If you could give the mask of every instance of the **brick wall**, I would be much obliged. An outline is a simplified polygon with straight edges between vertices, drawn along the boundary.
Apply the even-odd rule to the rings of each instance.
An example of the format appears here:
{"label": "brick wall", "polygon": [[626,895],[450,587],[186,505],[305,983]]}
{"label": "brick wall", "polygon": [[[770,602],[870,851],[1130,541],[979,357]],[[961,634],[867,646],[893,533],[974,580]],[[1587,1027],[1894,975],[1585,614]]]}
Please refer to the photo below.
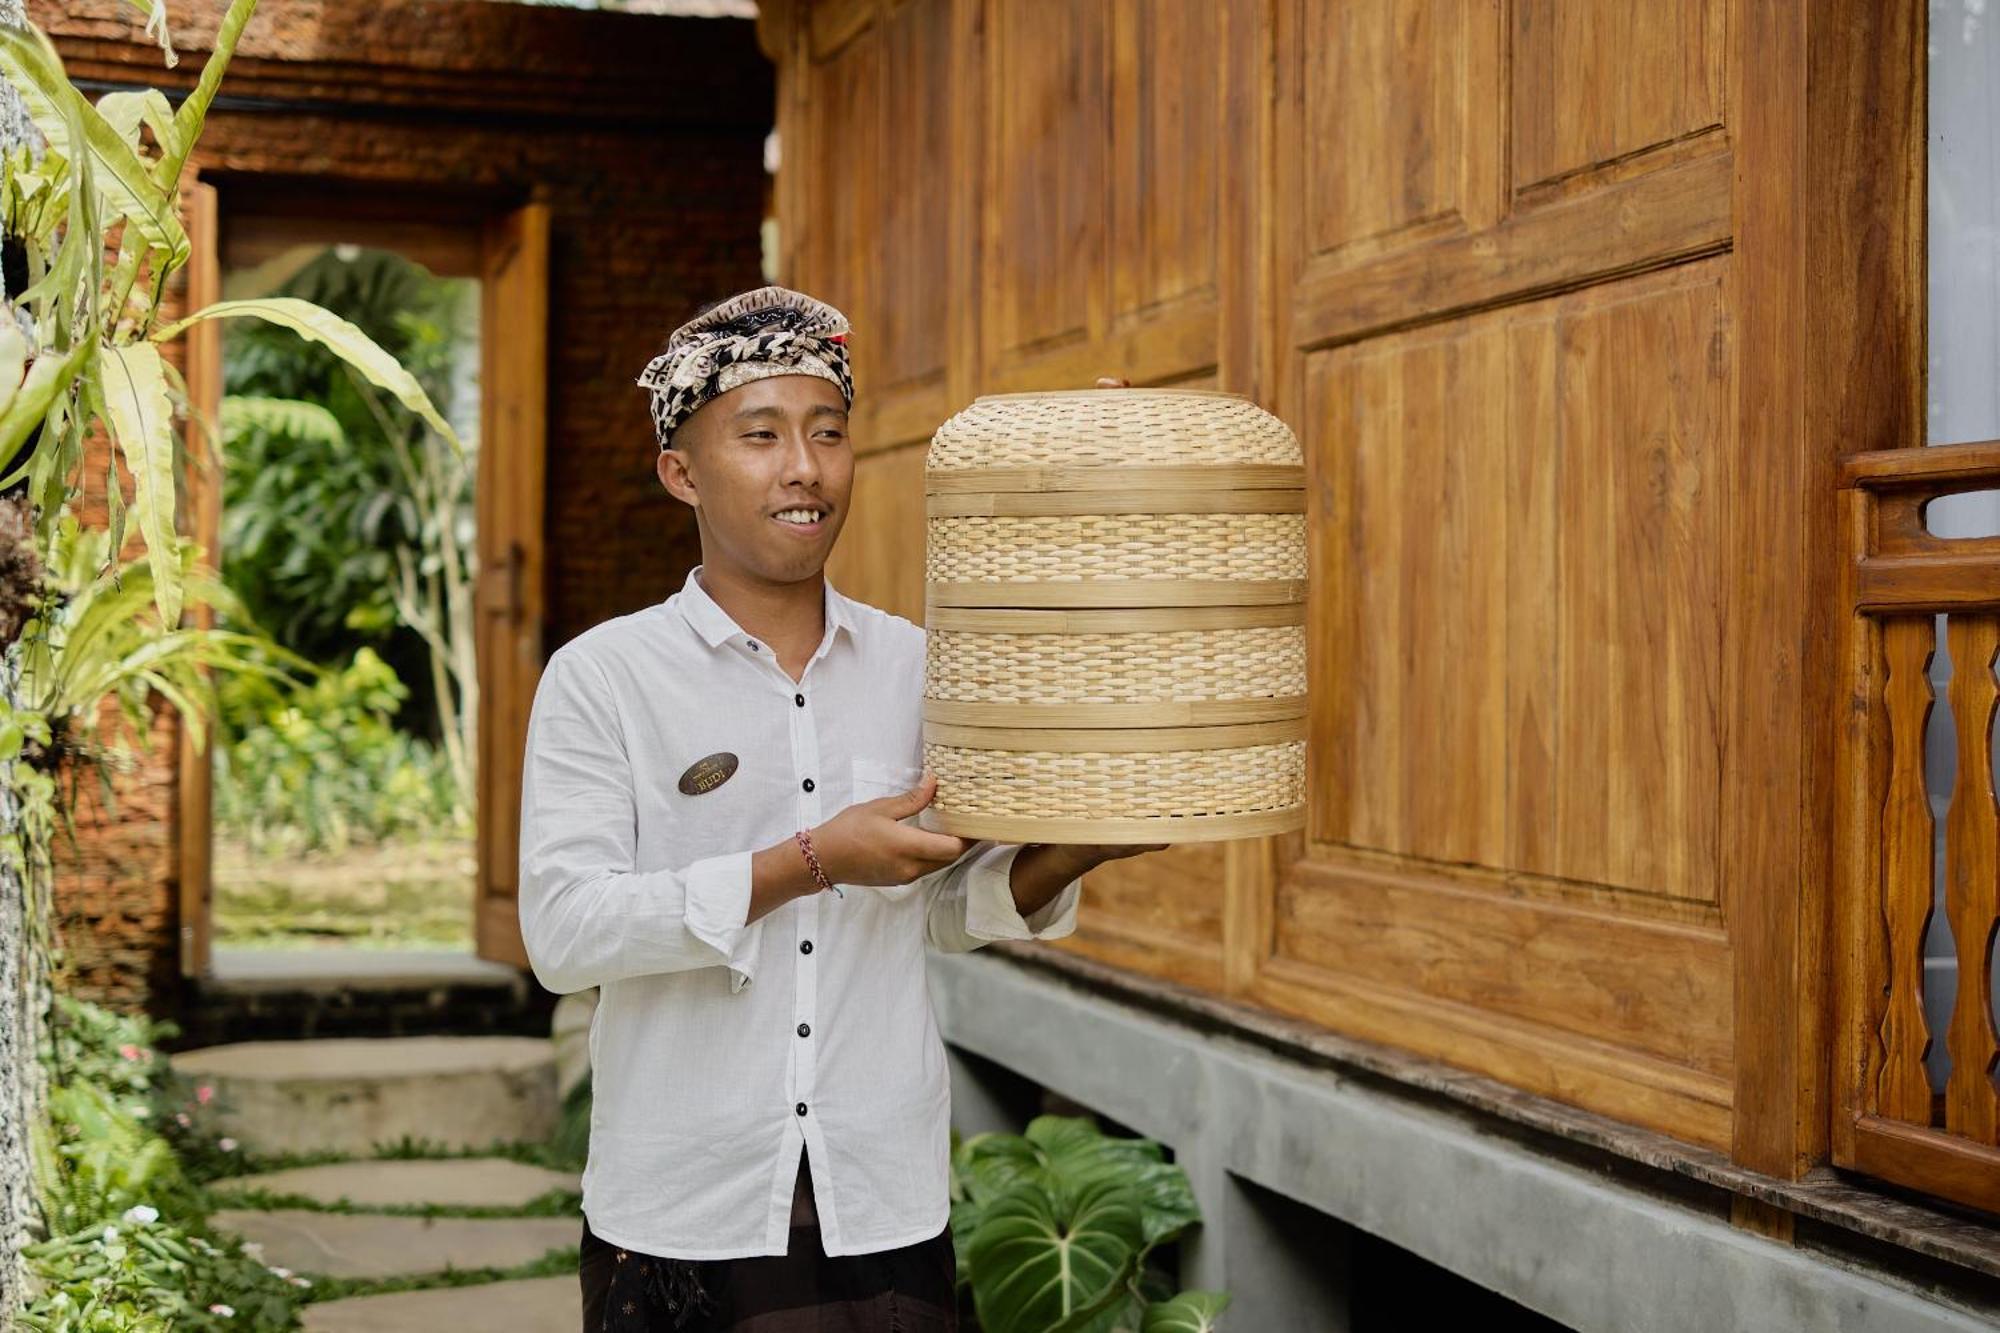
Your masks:
{"label": "brick wall", "polygon": [[[651,471],[654,450],[643,395],[631,382],[667,332],[704,302],[759,281],[758,229],[763,209],[762,142],[771,122],[772,82],[748,22],[631,16],[468,0],[386,0],[361,6],[265,0],[244,37],[195,158],[201,178],[218,182],[226,227],[232,189],[251,194],[294,183],[497,210],[540,198],[552,207],[546,550],[549,650],[598,621],[658,601],[677,585],[698,554],[691,518],[665,497]],[[58,904],[76,977],[85,991],[164,1012],[174,1008],[178,928],[172,721],[166,738],[123,783],[117,813],[96,815],[64,858]],[[196,78],[224,3],[206,0],[172,6],[181,65],[168,72],[121,0],[33,0],[30,15],[53,34],[70,72],[94,96],[112,86],[186,87]]]}

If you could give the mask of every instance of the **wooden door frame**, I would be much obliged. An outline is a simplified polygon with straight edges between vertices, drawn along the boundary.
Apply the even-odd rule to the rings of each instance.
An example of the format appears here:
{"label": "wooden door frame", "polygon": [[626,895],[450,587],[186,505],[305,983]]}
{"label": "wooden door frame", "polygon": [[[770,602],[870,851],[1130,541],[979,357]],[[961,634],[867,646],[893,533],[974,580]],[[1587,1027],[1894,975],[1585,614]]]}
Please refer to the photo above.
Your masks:
{"label": "wooden door frame", "polygon": [[[548,205],[484,193],[446,194],[403,188],[360,189],[323,179],[221,174],[196,178],[186,191],[187,224],[193,246],[183,298],[191,311],[220,299],[226,256],[247,261],[277,245],[324,239],[388,249],[416,260],[438,275],[481,281],[481,422],[476,500],[481,564],[492,549],[518,552],[506,587],[505,620],[517,629],[518,653],[529,669],[513,671],[489,694],[487,653],[480,653],[482,711],[479,728],[482,772],[489,759],[487,709],[500,705],[524,720],[539,671],[545,605],[542,571],[547,319],[546,290],[531,301],[494,302],[486,288],[499,248],[526,240],[541,247],[546,276]],[[180,728],[175,821],[180,973],[188,977],[206,976],[212,963],[213,757]],[[191,404],[207,425],[188,428],[189,473],[183,500],[183,530],[205,547],[210,562],[220,567],[221,493],[209,451],[224,385],[221,326],[209,321],[186,334],[186,376]],[[488,908],[496,814],[502,833],[518,818],[518,755],[510,800],[489,800],[482,778],[479,820],[480,876],[473,903],[475,948],[481,956],[526,966],[516,927]],[[481,580],[476,594],[482,626],[494,604],[490,580]],[[497,476],[510,479],[511,503],[496,506],[489,498]],[[496,402],[497,371],[506,375],[505,405]],[[190,623],[207,624],[209,611],[190,611]],[[515,429],[495,429],[511,415]],[[511,894],[513,871],[503,877]]]}

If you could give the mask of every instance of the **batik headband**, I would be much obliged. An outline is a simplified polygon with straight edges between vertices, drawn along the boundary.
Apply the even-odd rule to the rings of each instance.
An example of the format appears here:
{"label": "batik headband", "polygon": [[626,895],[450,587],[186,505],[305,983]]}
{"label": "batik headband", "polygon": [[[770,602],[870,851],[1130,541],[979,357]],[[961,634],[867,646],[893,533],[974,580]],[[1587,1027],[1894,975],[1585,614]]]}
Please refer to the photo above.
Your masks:
{"label": "batik headband", "polygon": [[849,329],[846,317],[834,307],[783,287],[769,286],[735,296],[715,306],[673,331],[663,352],[649,363],[636,382],[651,393],[651,411],[660,448],[669,448],[677,427],[709,400],[751,381],[786,374],[806,374],[833,382],[851,407],[853,388],[846,341]]}

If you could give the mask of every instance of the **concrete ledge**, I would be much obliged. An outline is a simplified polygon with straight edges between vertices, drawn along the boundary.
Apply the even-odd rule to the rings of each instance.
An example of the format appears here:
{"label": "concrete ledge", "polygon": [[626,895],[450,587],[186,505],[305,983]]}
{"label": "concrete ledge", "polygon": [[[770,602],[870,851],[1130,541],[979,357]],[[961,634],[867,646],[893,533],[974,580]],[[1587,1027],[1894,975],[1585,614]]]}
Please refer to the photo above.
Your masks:
{"label": "concrete ledge", "polygon": [[1573,1328],[1622,1333],[1718,1333],[1729,1330],[1989,1330],[2000,1307],[1944,1302],[1887,1275],[1865,1271],[1821,1254],[1763,1240],[1677,1198],[1543,1152],[1470,1112],[1446,1110],[1128,1005],[995,955],[970,954],[931,959],[932,990],[944,1038],[1172,1146],[1193,1179],[1208,1221],[1186,1279],[1237,1292],[1236,1319],[1259,1330],[1342,1328],[1343,1316],[1305,1317],[1283,1294],[1310,1286],[1311,1274],[1273,1275],[1267,1237],[1247,1233],[1232,1245],[1230,1220],[1244,1212],[1234,1180],[1251,1182],[1402,1247]]}

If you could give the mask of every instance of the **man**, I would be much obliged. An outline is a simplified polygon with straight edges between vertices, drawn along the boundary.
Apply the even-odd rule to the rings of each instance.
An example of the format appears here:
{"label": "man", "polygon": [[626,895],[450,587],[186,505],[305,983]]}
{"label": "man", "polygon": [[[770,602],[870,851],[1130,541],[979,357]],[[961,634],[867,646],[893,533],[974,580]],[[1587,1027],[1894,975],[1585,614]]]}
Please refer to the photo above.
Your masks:
{"label": "man", "polygon": [[554,992],[601,989],[591,1035],[594,1097],[581,1269],[586,1330],[948,1330],[956,1327],[948,1204],[948,1083],[924,974],[925,946],[961,952],[995,939],[1053,938],[1073,931],[1082,873],[1140,848],[975,845],[908,825],[936,791],[919,758],[924,633],[907,622],[839,596],[822,570],[847,516],[854,462],[846,426],[852,394],[844,316],[801,293],[767,287],[725,301],[677,330],[638,382],[651,391],[662,485],[696,512],[703,562],[674,596],[588,631],[552,655],[533,703],[523,778],[520,915],[535,974]]}

